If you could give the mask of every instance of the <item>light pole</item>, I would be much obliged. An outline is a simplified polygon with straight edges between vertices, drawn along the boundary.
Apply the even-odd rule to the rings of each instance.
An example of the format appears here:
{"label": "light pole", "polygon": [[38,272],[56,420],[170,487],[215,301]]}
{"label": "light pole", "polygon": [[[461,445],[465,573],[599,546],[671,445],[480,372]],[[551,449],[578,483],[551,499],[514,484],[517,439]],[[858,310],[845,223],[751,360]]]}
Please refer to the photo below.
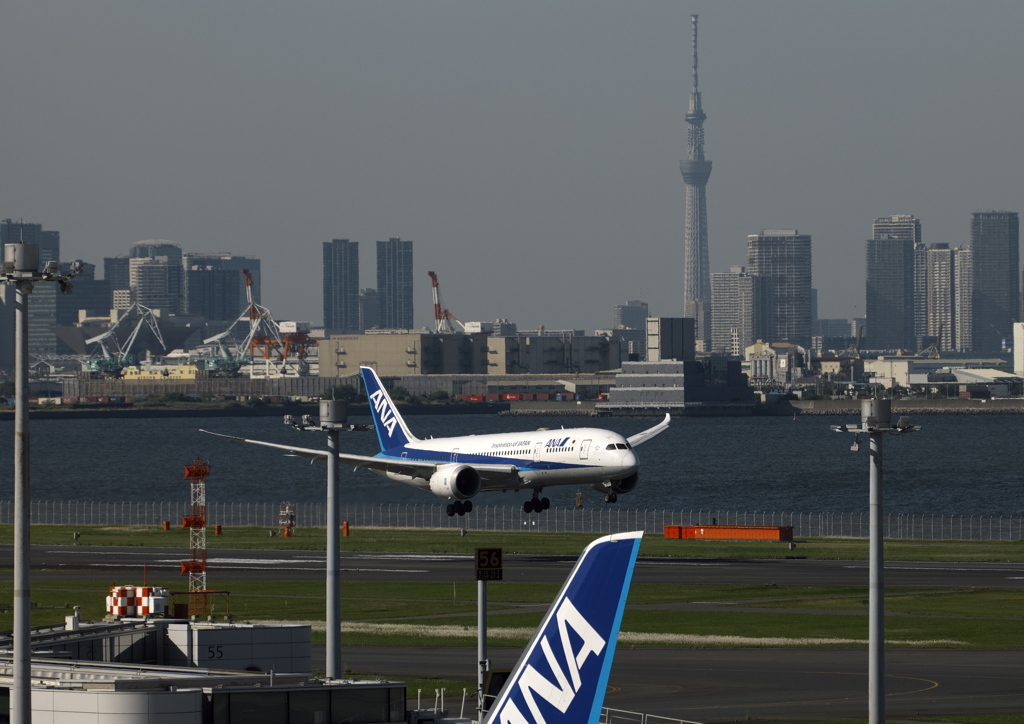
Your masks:
{"label": "light pole", "polygon": [[341,674],[340,530],[340,491],[338,458],[339,448],[339,431],[352,429],[347,423],[347,402],[336,400],[320,400],[320,425],[315,424],[311,415],[303,415],[299,423],[290,415],[284,417],[285,423],[301,430],[315,429],[327,432],[327,538],[326,583],[326,678],[339,679]]}
{"label": "light pole", "polygon": [[857,452],[860,448],[859,433],[867,433],[870,438],[869,509],[869,724],[883,724],[885,719],[884,700],[884,619],[883,538],[881,528],[883,516],[883,460],[882,439],[885,434],[903,434],[921,429],[910,424],[909,417],[900,417],[895,427],[891,423],[891,400],[874,398],[861,401],[861,425],[846,425],[832,426],[833,430],[839,432],[852,432],[857,435],[850,450]]}
{"label": "light pole", "polygon": [[28,297],[37,281],[54,281],[59,283],[63,292],[70,293],[71,285],[68,280],[81,270],[80,262],[74,262],[68,275],[59,275],[59,264],[56,260],[48,261],[43,270],[39,272],[39,245],[29,243],[11,243],[4,246],[4,259],[0,280],[15,285],[15,435],[14,468],[15,495],[14,530],[13,631],[14,654],[11,699],[11,721],[17,724],[28,724],[31,720],[31,651],[30,628],[31,595],[30,576],[30,459],[28,397]]}

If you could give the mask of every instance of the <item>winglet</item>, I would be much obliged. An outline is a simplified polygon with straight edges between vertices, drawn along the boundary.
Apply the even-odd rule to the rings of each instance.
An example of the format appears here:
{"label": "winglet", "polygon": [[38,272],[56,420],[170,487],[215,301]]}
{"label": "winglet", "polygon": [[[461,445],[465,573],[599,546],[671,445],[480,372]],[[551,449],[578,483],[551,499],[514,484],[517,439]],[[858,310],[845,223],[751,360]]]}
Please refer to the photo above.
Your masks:
{"label": "winglet", "polygon": [[636,446],[645,442],[668,429],[671,418],[670,414],[666,413],[664,419],[659,423],[653,427],[627,438],[627,442],[632,446]]}
{"label": "winglet", "polygon": [[361,373],[381,451],[386,451],[418,440],[410,431],[374,370],[368,367],[360,367]]}
{"label": "winglet", "polygon": [[615,534],[597,539],[585,549],[487,715],[484,724],[596,724],[600,716],[630,582],[643,531]]}

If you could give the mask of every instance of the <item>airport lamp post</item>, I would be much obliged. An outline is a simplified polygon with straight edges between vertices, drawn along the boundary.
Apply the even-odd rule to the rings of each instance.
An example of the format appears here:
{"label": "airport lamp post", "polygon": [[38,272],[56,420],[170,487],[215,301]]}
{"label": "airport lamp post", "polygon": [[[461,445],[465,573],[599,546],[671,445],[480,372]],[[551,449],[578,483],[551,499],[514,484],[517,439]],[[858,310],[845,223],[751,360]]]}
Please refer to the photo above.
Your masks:
{"label": "airport lamp post", "polygon": [[341,611],[340,588],[340,481],[338,458],[340,429],[350,429],[347,423],[347,403],[339,400],[320,400],[320,424],[315,426],[311,415],[304,415],[300,423],[296,423],[291,415],[285,416],[285,422],[300,430],[317,429],[327,432],[328,453],[327,458],[327,547],[326,572],[326,678],[339,679],[341,674]]}
{"label": "airport lamp post", "polygon": [[832,426],[833,430],[839,432],[854,432],[857,436],[851,448],[855,453],[860,450],[859,433],[867,433],[870,439],[869,508],[869,724],[882,724],[885,720],[884,697],[884,621],[883,535],[881,529],[883,514],[883,460],[882,439],[885,434],[903,434],[921,429],[910,424],[908,417],[900,417],[895,427],[891,423],[891,399],[875,399],[861,400],[861,425],[846,425]]}
{"label": "airport lamp post", "polygon": [[54,281],[59,283],[63,292],[70,293],[71,285],[68,280],[80,271],[80,263],[74,262],[70,275],[60,275],[58,261],[48,261],[43,270],[39,272],[39,245],[29,243],[11,243],[4,246],[4,259],[0,280],[15,285],[15,431],[14,472],[15,486],[13,612],[13,684],[11,694],[11,721],[17,724],[28,724],[31,720],[31,649],[30,626],[31,593],[30,578],[30,521],[31,515],[30,494],[28,388],[28,297],[37,281]]}

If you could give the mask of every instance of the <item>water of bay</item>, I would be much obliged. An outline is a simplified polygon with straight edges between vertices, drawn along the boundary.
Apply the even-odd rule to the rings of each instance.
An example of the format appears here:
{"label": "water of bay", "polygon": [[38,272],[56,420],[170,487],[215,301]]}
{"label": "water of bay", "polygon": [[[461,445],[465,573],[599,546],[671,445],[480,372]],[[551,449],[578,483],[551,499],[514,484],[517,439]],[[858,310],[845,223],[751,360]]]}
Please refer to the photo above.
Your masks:
{"label": "water of bay", "polygon": [[[296,431],[283,425],[279,417],[32,420],[32,500],[156,501],[189,499],[183,466],[199,455],[212,464],[207,493],[209,501],[278,502],[319,502],[324,499],[325,465],[200,433],[200,427],[231,435],[320,449],[327,444],[323,433]],[[804,417],[796,418],[676,418],[668,431],[637,449],[641,459],[641,481],[634,492],[620,497],[618,506],[643,509],[803,512],[862,512],[868,510],[868,441],[863,438],[860,453],[850,451],[854,435],[831,432],[830,425],[857,421],[857,417]],[[912,421],[924,429],[913,434],[884,437],[884,500],[887,513],[1024,515],[1021,481],[1024,434],[1024,415],[977,415],[973,416],[921,416]],[[407,420],[420,438],[582,425],[604,427],[629,435],[653,425],[657,418],[515,418],[479,415],[421,415]],[[342,468],[343,500],[361,503],[442,503],[439,499],[370,473]],[[13,499],[13,422],[0,422],[0,498]],[[342,434],[342,450],[358,454],[375,454],[377,437],[371,432]],[[481,494],[478,503],[519,507],[527,494]],[[578,488],[566,487],[545,490],[555,505],[572,505]],[[583,488],[586,507],[604,505],[601,494]],[[350,422],[369,422],[368,418],[352,417]]]}

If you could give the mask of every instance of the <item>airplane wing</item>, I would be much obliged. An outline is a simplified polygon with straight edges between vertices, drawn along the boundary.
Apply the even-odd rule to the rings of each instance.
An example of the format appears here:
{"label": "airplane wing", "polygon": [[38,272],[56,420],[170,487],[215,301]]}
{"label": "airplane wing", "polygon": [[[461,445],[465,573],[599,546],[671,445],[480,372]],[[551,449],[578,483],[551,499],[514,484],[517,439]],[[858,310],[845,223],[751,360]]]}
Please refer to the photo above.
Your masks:
{"label": "airplane wing", "polygon": [[[352,464],[356,470],[365,469],[397,473],[428,480],[438,468],[448,463],[442,463],[373,456],[367,456],[339,453],[338,458],[341,462]],[[511,465],[488,464],[490,465],[471,465],[480,475],[483,489],[501,489],[500,485],[507,484],[509,478],[518,478],[518,469]],[[327,459],[328,455],[326,450],[309,449],[233,436],[200,429],[201,432],[240,442],[253,444],[283,450],[287,455],[308,458],[312,461]]]}
{"label": "airplane wing", "polygon": [[666,413],[665,417],[660,423],[649,429],[627,438],[627,442],[634,447],[643,443],[663,432],[669,427],[670,419],[670,414]]}

